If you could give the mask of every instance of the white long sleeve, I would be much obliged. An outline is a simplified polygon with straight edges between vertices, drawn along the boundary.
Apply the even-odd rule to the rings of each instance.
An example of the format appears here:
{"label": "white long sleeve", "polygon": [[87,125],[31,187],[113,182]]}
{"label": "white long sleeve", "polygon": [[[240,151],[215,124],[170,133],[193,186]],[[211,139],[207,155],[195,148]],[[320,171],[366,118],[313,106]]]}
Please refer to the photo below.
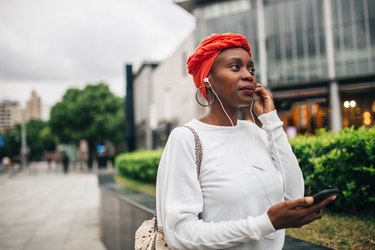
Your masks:
{"label": "white long sleeve", "polygon": [[275,165],[282,174],[284,181],[284,197],[288,200],[292,200],[300,198],[304,196],[304,183],[302,173],[296,157],[294,154],[290,145],[286,134],[282,127],[283,123],[282,122],[277,115],[276,110],[260,116],[258,118],[263,124],[262,128],[267,132],[268,141],[270,142],[270,148],[271,152]]}
{"label": "white long sleeve", "polygon": [[[266,133],[255,125],[240,120],[233,133],[232,127],[215,126],[202,123],[197,120],[193,120],[187,124],[195,129],[201,138],[203,149],[203,159],[199,181],[195,163],[194,138],[190,130],[182,127],[173,130],[169,138],[159,165],[157,180],[157,200],[158,222],[164,229],[168,243],[174,249],[281,249],[284,242],[284,230],[275,231],[267,215],[268,208],[284,199],[283,183],[289,179],[298,179],[292,171],[277,170],[288,166],[279,163],[291,153],[278,150],[286,145],[273,145],[268,142]],[[271,116],[265,118],[265,125],[269,121],[271,134],[276,133],[273,128],[275,122]],[[279,161],[273,161],[271,155],[279,154]],[[288,189],[301,188],[290,184]],[[302,178],[298,169],[297,176]]]}

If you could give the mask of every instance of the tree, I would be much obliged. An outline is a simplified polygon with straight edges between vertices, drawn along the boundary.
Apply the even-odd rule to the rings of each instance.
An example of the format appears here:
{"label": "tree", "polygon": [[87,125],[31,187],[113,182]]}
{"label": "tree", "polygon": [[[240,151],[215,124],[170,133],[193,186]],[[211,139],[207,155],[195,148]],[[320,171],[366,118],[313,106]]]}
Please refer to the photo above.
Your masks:
{"label": "tree", "polygon": [[84,139],[88,141],[90,148],[90,158],[92,158],[95,145],[101,142],[108,141],[117,144],[122,143],[124,136],[124,129],[123,120],[124,122],[123,102],[122,98],[116,96],[111,92],[106,84],[102,83],[94,85],[88,85],[82,90],[73,88],[68,90],[63,97],[63,100],[52,107],[50,117],[50,124],[51,132],[57,136],[60,142],[65,143],[78,143],[79,140]]}
{"label": "tree", "polygon": [[27,139],[26,138],[28,149],[29,149],[28,156],[28,160],[31,161],[38,161],[42,159],[44,151],[46,148],[43,139],[42,141],[41,133],[44,129],[48,128],[48,123],[44,121],[40,120],[32,120],[26,123]]}

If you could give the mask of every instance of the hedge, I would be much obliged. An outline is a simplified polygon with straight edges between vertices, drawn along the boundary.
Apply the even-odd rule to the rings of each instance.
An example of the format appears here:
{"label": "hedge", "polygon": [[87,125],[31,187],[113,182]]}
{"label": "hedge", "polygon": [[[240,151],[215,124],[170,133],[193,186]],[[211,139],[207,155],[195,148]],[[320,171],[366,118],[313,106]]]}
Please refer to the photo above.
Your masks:
{"label": "hedge", "polygon": [[342,192],[334,203],[337,208],[355,213],[364,210],[372,211],[375,207],[375,127],[368,129],[362,127],[356,130],[352,128],[346,128],[336,133],[328,132],[324,130],[319,130],[315,136],[298,136],[290,142],[298,160],[305,178],[306,194],[312,194],[324,188],[332,187],[336,187]]}
{"label": "hedge", "polygon": [[[316,135],[299,135],[290,142],[297,157],[305,178],[306,195],[314,194],[324,188],[337,187],[342,193],[338,195],[337,200],[332,204],[341,210],[348,211],[356,213],[365,210],[372,211],[375,207],[375,127],[368,129],[362,127],[358,129],[347,128],[335,133],[330,132],[323,130],[319,130]],[[125,153],[118,156],[115,164],[121,174],[128,177],[147,182],[155,183],[158,163],[160,159],[162,151],[138,151],[133,153]]]}
{"label": "hedge", "polygon": [[156,182],[157,167],[161,157],[162,152],[161,150],[157,151],[151,151],[141,150],[143,151],[138,151],[131,153],[124,153],[117,156],[115,160],[115,165],[121,175],[145,182],[154,183]]}

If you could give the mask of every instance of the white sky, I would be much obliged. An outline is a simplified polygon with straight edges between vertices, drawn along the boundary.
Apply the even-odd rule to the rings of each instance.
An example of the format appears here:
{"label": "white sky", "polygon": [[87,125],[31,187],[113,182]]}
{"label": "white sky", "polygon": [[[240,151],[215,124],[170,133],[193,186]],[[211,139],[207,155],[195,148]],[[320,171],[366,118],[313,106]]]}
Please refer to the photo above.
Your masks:
{"label": "white sky", "polygon": [[23,108],[31,95],[31,91],[35,90],[42,99],[44,119],[46,118],[50,107],[60,100],[67,89],[71,87],[83,88],[87,83],[96,83],[100,81],[105,81],[116,95],[124,96],[125,88],[124,67],[125,63],[133,63],[137,68],[143,60],[160,60],[170,55],[178,46],[193,30],[195,26],[195,21],[193,17],[170,0],[32,0],[0,0],[0,100],[6,99],[19,101]]}

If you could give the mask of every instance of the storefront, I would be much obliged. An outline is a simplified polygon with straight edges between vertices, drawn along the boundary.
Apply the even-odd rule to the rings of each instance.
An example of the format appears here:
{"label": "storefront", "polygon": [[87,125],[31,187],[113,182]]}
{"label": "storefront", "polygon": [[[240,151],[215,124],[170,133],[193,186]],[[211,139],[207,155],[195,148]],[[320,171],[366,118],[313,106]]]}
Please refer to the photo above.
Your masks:
{"label": "storefront", "polygon": [[[316,129],[324,128],[329,130],[330,124],[330,115],[328,87],[319,87],[317,88],[283,91],[275,91],[273,95],[275,99],[277,108],[284,123],[285,130],[293,137],[294,129],[296,133],[307,133],[314,134]],[[341,109],[342,127],[353,127],[357,128],[361,126],[371,127],[375,125],[375,82],[369,83],[343,84],[339,86]]]}

